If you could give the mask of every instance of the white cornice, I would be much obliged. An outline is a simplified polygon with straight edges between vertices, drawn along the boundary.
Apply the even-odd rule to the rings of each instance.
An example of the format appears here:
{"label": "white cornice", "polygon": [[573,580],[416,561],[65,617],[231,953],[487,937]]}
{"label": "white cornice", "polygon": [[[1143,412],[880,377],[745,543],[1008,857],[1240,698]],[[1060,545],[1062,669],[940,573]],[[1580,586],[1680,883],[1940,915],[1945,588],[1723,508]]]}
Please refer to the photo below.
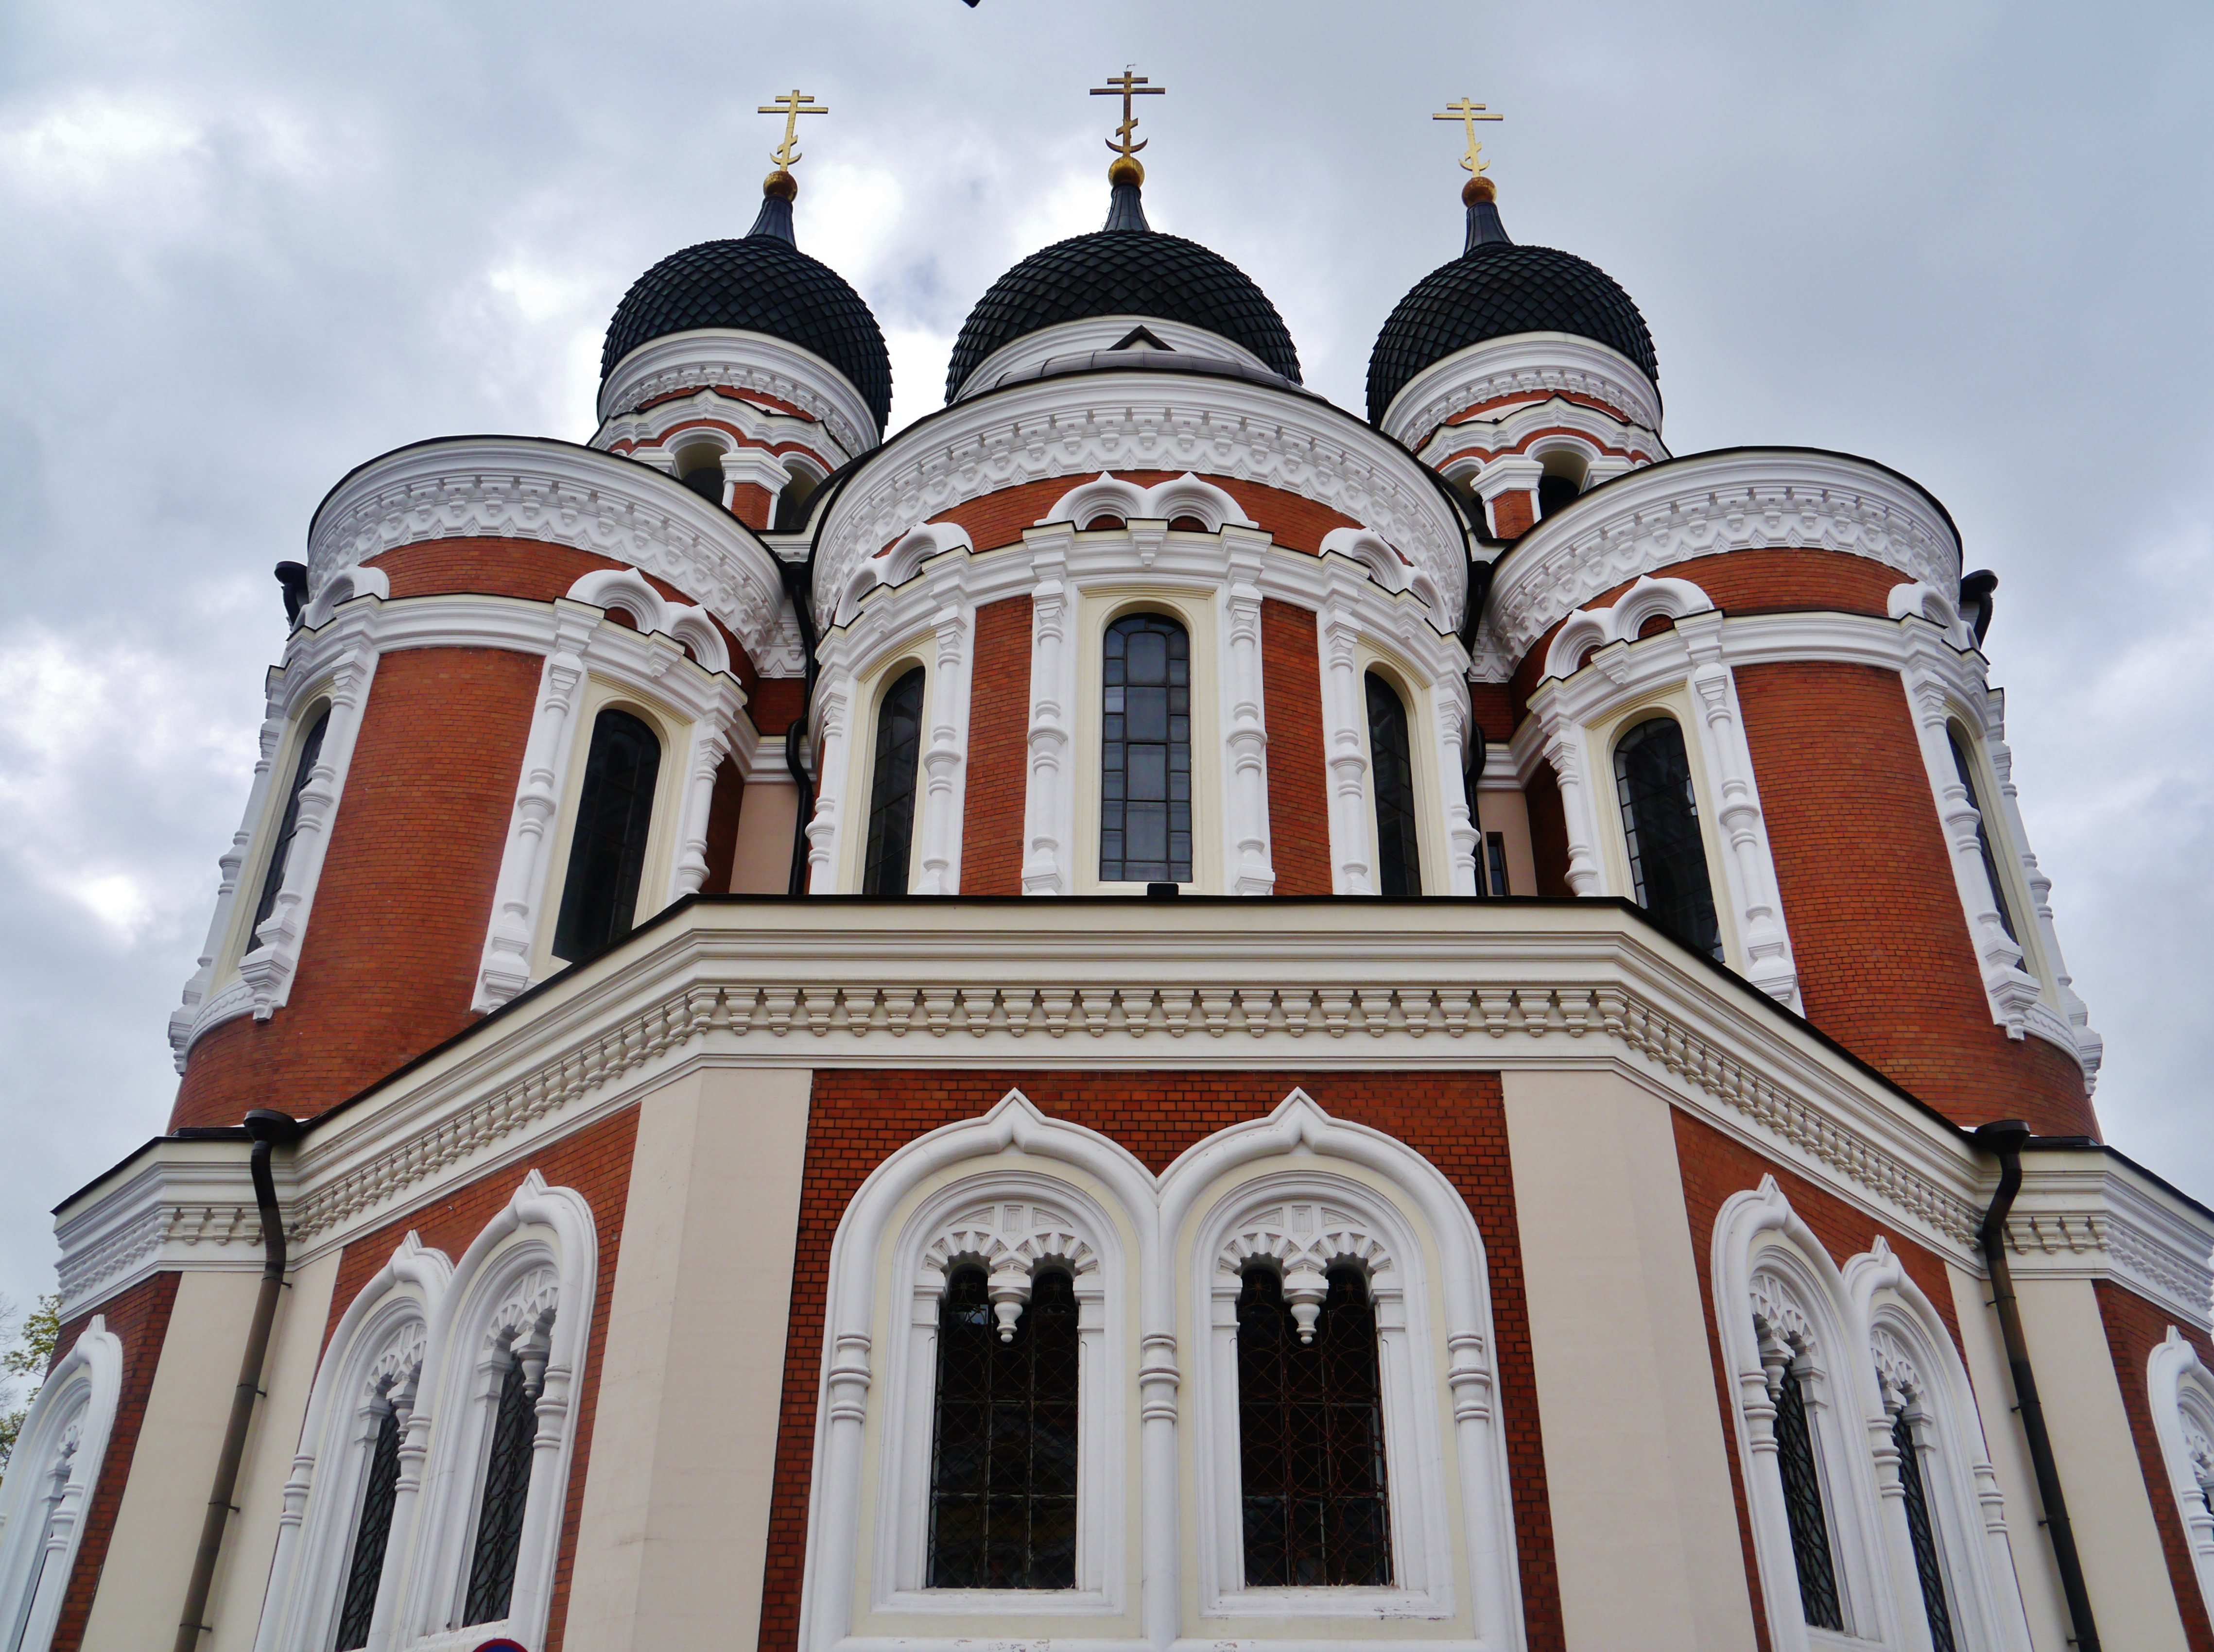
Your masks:
{"label": "white cornice", "polygon": [[1421,448],[1440,425],[1468,408],[1509,396],[1550,393],[1581,394],[1603,402],[1658,437],[1663,414],[1658,390],[1638,366],[1619,352],[1590,340],[1564,333],[1538,332],[1514,334],[1479,343],[1446,357],[1417,374],[1395,395],[1379,425],[1383,431],[1412,448]]}
{"label": "white cornice", "polygon": [[1232,361],[1268,373],[1275,370],[1251,352],[1219,334],[1183,323],[1135,314],[1082,318],[1026,333],[992,353],[969,373],[954,400],[964,401],[988,392],[1004,378],[1040,367],[1055,359],[1113,350],[1136,328],[1144,328],[1175,353]]}
{"label": "white cornice", "polygon": [[[639,412],[618,413],[605,421],[589,444],[596,450],[610,450],[616,443],[627,440],[639,445],[662,445],[673,432],[705,423],[727,426],[739,432],[745,443],[768,449],[798,447],[832,470],[847,462],[853,454],[832,438],[827,427],[817,421],[774,411],[712,389],[703,389],[694,395],[663,400]],[[775,481],[780,486],[784,480],[780,473]]]}
{"label": "white cornice", "polygon": [[[1609,412],[1556,395],[1506,405],[1494,413],[1437,427],[1418,451],[1422,462],[1450,475],[1499,455],[1528,450],[1535,457],[1554,445],[1573,448],[1586,455],[1593,485],[1625,469],[1671,456],[1654,431],[1614,417]],[[1532,441],[1547,433],[1566,433],[1582,441]]]}
{"label": "white cornice", "polygon": [[1785,449],[1745,449],[1684,457],[1622,476],[1543,521],[1500,560],[1486,620],[1510,670],[1545,630],[1583,603],[1638,576],[1699,557],[1771,548],[1813,548],[1868,558],[1942,590],[1958,584],[1960,550],[1942,510],[1915,485],[1875,464],[1844,455]]}
{"label": "white cornice", "polygon": [[834,440],[850,455],[873,449],[878,438],[876,416],[849,380],[827,360],[796,345],[763,334],[734,329],[703,328],[660,337],[639,346],[619,361],[602,382],[596,406],[602,424],[672,391],[719,386],[761,392],[797,407],[825,427]]}
{"label": "white cornice", "polygon": [[1102,471],[1142,469],[1243,479],[1325,505],[1376,532],[1431,578],[1457,625],[1467,584],[1467,554],[1460,522],[1438,485],[1405,450],[1326,404],[1244,380],[1106,371],[1028,382],[957,405],[895,437],[863,464],[831,506],[820,538],[814,589],[819,613],[832,614],[863,563],[914,527],[970,499],[1042,479],[1094,477]]}
{"label": "white cornice", "polygon": [[2096,1150],[2029,1151],[2023,1155],[2024,1184],[2006,1224],[2010,1264],[2018,1275],[2055,1277],[2113,1278],[2204,1330],[2209,1323],[2214,1269],[2211,1269],[2208,1217],[2125,1162]]}
{"label": "white cornice", "polygon": [[738,519],[648,466],[563,442],[498,436],[448,438],[401,449],[364,464],[338,486],[318,510],[309,532],[310,590],[386,550],[419,541],[495,535],[566,545],[606,556],[666,579],[723,620],[751,653],[771,640],[783,596],[780,577],[771,554]]}

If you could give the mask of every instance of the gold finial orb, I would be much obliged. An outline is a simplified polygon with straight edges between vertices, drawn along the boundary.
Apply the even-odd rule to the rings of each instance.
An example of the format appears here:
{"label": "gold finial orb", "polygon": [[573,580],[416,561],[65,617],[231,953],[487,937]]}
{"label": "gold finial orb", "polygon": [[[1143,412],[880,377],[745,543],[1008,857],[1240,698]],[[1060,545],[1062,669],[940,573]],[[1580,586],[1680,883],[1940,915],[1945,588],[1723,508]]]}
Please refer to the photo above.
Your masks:
{"label": "gold finial orb", "polygon": [[1108,173],[1108,178],[1110,185],[1129,184],[1141,186],[1145,177],[1144,167],[1135,157],[1124,155],[1111,162]]}
{"label": "gold finial orb", "polygon": [[1465,205],[1472,205],[1480,201],[1495,201],[1496,196],[1495,186],[1488,176],[1477,176],[1470,179],[1463,187],[1462,199]]}
{"label": "gold finial orb", "polygon": [[764,195],[780,199],[789,203],[796,199],[798,187],[795,176],[789,171],[780,168],[768,174],[762,186]]}

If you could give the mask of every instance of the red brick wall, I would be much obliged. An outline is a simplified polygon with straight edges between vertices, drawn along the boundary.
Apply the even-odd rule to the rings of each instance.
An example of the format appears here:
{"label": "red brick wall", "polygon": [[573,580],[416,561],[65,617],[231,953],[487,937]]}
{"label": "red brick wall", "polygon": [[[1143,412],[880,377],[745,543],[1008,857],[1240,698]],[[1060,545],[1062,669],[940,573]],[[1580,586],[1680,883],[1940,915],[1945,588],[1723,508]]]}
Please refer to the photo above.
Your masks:
{"label": "red brick wall", "polygon": [[1275,893],[1287,896],[1330,895],[1332,890],[1325,755],[1322,730],[1320,670],[1316,615],[1312,611],[1277,599],[1263,599],[1261,619],[1264,714],[1269,736],[1267,779]]}
{"label": "red brick wall", "polygon": [[[2112,1281],[2098,1280],[2094,1285],[2118,1384],[2159,1533],[2164,1557],[2188,1645],[2193,1652],[2214,1652],[2214,1631],[2199,1583],[2171,1482],[2153,1425],[2147,1381],[2148,1361],[2176,1319],[2167,1311]],[[2214,1343],[2194,1326],[2179,1325],[2203,1361],[2214,1367]],[[2070,1511],[2073,1520],[2096,1520],[2096,1509],[2079,1507]]]}
{"label": "red brick wall", "polygon": [[[1940,1257],[1782,1166],[1773,1164],[1679,1109],[1673,1111],[1678,1156],[1714,1372],[1723,1435],[1758,1644],[1766,1652],[1770,1641],[1736,1435],[1734,1384],[1724,1358],[1716,1323],[1712,1272],[1712,1240],[1720,1208],[1731,1196],[1757,1189],[1763,1175],[1773,1174],[1795,1211],[1805,1221],[1838,1265],[1871,1248],[1878,1233],[1886,1237],[1906,1273],[1929,1297],[1959,1349],[1961,1341],[1946,1265]],[[1998,1397],[1984,1397],[1984,1405],[2009,1403]]]}
{"label": "red brick wall", "polygon": [[558,1652],[562,1648],[577,1535],[593,1438],[599,1380],[625,1218],[639,1110],[631,1107],[535,1152],[529,1159],[455,1190],[348,1244],[342,1253],[324,1335],[326,1346],[341,1316],[366,1283],[387,1263],[406,1233],[414,1231],[425,1246],[443,1251],[457,1263],[484,1226],[505,1206],[529,1169],[536,1168],[550,1186],[572,1188],[586,1199],[593,1214],[599,1251],[597,1282],[584,1365],[575,1392],[575,1438],[547,1632],[546,1652]]}
{"label": "red brick wall", "polygon": [[771,510],[771,495],[767,488],[757,483],[738,483],[732,486],[729,508],[740,520],[756,530],[765,530],[769,527]]}
{"label": "red brick wall", "polygon": [[982,605],[976,611],[960,891],[965,895],[1019,895],[1021,887],[1027,774],[1027,726],[1031,680],[1032,603],[1027,596]]}
{"label": "red brick wall", "polygon": [[764,736],[784,736],[798,715],[805,682],[802,677],[760,678],[749,693],[751,697],[746,709],[757,731]]}
{"label": "red brick wall", "polygon": [[1537,521],[1535,493],[1515,489],[1502,493],[1491,502],[1490,507],[1495,536],[1511,540],[1527,531]]}
{"label": "red brick wall", "polygon": [[761,1652],[789,1652],[797,1643],[829,1254],[839,1220],[864,1178],[898,1146],[945,1123],[980,1115],[1017,1086],[1044,1112],[1110,1134],[1157,1173],[1192,1142],[1229,1124],[1266,1115],[1297,1085],[1331,1114],[1391,1133],[1434,1162],[1471,1205],[1485,1245],[1527,1634],[1532,1652],[1556,1652],[1564,1643],[1503,1105],[1497,1074],[1484,1073],[1197,1073],[934,1072],[817,1072],[815,1075],[759,1640]]}
{"label": "red brick wall", "polygon": [[332,833],[289,1002],[265,1024],[242,1016],[212,1030],[195,1043],[173,1109],[170,1127],[234,1123],[253,1107],[265,1106],[311,1117],[466,1025],[541,665],[535,656],[496,650],[420,649],[388,654],[379,662]]}
{"label": "red brick wall", "polygon": [[78,1652],[99,1585],[119,1505],[130,1478],[141,1426],[180,1278],[175,1271],[162,1271],[98,1305],[94,1311],[64,1324],[56,1342],[57,1360],[73,1346],[95,1313],[104,1317],[107,1327],[122,1343],[122,1371],[119,1404],[92,1500],[84,1514],[82,1535],[51,1646],[53,1652]]}
{"label": "red brick wall", "polygon": [[1736,681],[1807,1018],[1826,1033],[1962,1126],[2022,1117],[2041,1135],[2098,1134],[2098,1123],[2073,1057],[2038,1037],[2010,1041],[1992,1019],[1904,687],[1895,671],[1855,664],[1791,664],[1740,667]]}
{"label": "red brick wall", "polygon": [[[967,529],[977,552],[1012,545],[1066,494],[1092,478],[1068,476],[1015,486],[959,505],[931,520],[958,523]],[[1250,518],[1269,531],[1279,545],[1318,554],[1321,539],[1335,528],[1360,525],[1352,518],[1302,497],[1258,483],[1226,476],[1206,475],[1203,480],[1229,493]],[[1126,470],[1112,473],[1119,479],[1145,488],[1182,474],[1183,471]]]}

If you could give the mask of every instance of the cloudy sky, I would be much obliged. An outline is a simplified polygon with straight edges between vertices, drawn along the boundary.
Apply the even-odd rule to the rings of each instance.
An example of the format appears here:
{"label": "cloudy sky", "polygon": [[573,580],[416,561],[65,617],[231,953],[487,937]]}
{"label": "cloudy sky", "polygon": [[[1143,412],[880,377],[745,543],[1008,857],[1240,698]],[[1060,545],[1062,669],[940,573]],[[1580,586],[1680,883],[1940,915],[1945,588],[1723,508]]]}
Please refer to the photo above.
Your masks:
{"label": "cloudy sky", "polygon": [[2110,1138],[2199,1197],[2214,1200],[2206,1061],[2213,964],[2214,381],[2207,89],[2214,81],[2214,9],[1995,3],[1412,5],[890,0],[879,4],[673,0],[651,7],[487,0],[308,6],[243,0],[0,0],[0,1290],[21,1301],[51,1280],[50,1206],[162,1126],[174,1086],[163,1024],[194,961],[250,775],[262,673],[283,642],[273,562],[299,554],[315,501],[357,462],[420,437],[490,430],[588,437],[601,332],[629,281],[668,251],[748,226],[777,129],[755,106],[797,84],[833,109],[804,130],[798,235],[870,301],[892,346],[897,424],[939,404],[949,346],[969,304],[1016,258],[1101,218],[1109,103],[1084,93],[1128,62],[1171,91],[1142,107],[1153,223],[1220,248],[1257,278],[1287,318],[1312,387],[1357,408],[1372,337],[1401,292],[1459,247],[1456,131],[1425,116],[1465,94],[1508,114],[1485,138],[1511,232],[1593,258],[1635,295],[1656,338],[1673,450],[1764,441],[1840,447],[1905,469],[1944,499],[2002,588],[1990,651],[2008,696],[2016,776],[2076,980],[2108,1043],[2098,1101]]}

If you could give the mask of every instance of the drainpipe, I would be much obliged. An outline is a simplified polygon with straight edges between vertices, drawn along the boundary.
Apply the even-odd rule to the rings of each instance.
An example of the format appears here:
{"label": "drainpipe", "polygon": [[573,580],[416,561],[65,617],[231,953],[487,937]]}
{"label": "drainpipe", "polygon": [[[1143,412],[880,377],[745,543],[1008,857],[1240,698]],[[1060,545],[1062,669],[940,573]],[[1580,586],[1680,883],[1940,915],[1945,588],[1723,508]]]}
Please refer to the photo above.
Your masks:
{"label": "drainpipe", "polygon": [[2032,1459],[2049,1537],[2059,1571],[2078,1652],[2100,1652],[2101,1645],[2027,1349],[2005,1249],[2005,1222],[2022,1182],[2020,1152],[2033,1134],[2025,1122],[2012,1120],[1985,1123],[1972,1133],[1977,1142],[1998,1158],[2003,1173],[1979,1235],[1991,1278],[2021,1420]]}
{"label": "drainpipe", "polygon": [[229,1516],[246,1438],[260,1384],[274,1315],[284,1280],[287,1247],[269,1163],[274,1146],[297,1141],[303,1128],[294,1118],[272,1110],[257,1109],[248,1112],[242,1122],[254,1141],[249,1164],[265,1245],[265,1265],[242,1357],[239,1376],[174,1645],[175,1652],[195,1652],[201,1634],[211,1626],[203,1622],[215,1569]]}

